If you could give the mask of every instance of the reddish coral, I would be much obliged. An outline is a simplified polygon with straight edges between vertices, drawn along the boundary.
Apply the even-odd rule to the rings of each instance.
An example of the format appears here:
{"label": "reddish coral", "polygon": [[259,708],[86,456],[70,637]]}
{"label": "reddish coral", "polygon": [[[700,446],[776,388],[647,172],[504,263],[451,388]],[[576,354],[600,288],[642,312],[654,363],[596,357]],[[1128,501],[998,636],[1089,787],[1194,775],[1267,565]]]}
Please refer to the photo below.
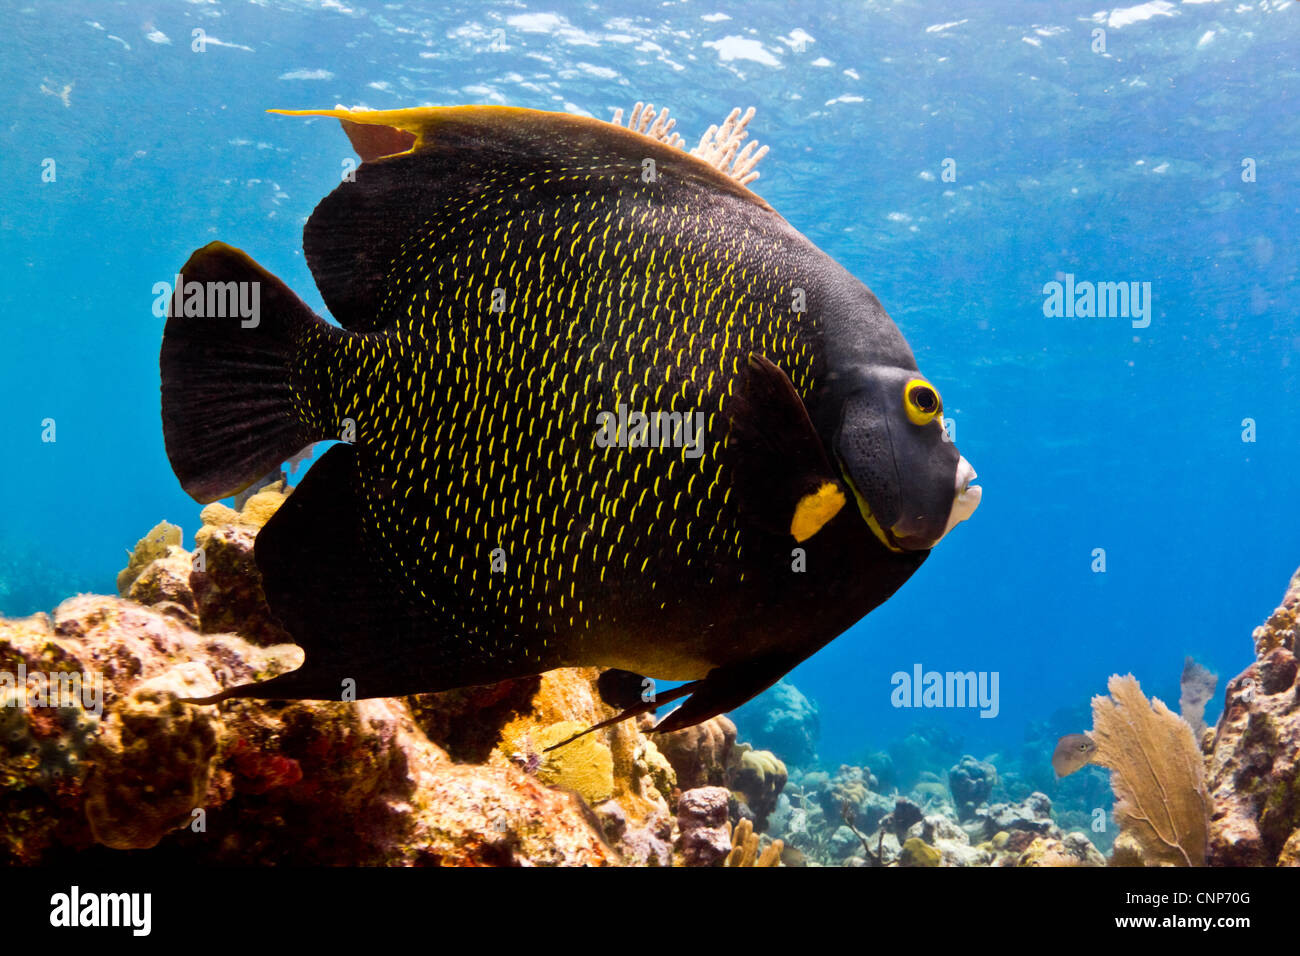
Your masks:
{"label": "reddish coral", "polygon": [[241,792],[251,794],[262,794],[275,788],[297,784],[303,779],[303,773],[298,760],[278,754],[264,752],[251,747],[245,739],[239,738],[231,754],[234,767],[236,788]]}

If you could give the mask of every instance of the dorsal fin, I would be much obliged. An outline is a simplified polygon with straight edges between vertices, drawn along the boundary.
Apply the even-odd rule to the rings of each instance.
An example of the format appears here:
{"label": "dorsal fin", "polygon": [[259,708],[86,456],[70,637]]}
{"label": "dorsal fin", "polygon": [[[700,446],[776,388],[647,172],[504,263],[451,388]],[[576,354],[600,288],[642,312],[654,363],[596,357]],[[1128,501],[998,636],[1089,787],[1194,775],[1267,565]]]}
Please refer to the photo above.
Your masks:
{"label": "dorsal fin", "polygon": [[[352,125],[381,127],[380,135],[368,138],[348,127],[366,162],[317,206],[303,231],[306,257],[328,309],[347,330],[377,331],[391,324],[393,301],[384,306],[395,279],[396,261],[408,243],[439,244],[429,223],[452,210],[470,210],[476,198],[490,192],[499,214],[536,216],[549,211],[548,202],[569,201],[580,187],[585,196],[649,194],[639,181],[644,163],[652,158],[660,173],[655,188],[674,203],[731,199],[770,212],[770,206],[713,163],[636,131],[588,117],[502,106],[457,106],[385,111],[351,111],[344,109],[304,111],[274,110],[289,115],[328,115]],[[434,254],[450,258],[461,248],[451,243]],[[375,155],[409,142],[401,152]]]}

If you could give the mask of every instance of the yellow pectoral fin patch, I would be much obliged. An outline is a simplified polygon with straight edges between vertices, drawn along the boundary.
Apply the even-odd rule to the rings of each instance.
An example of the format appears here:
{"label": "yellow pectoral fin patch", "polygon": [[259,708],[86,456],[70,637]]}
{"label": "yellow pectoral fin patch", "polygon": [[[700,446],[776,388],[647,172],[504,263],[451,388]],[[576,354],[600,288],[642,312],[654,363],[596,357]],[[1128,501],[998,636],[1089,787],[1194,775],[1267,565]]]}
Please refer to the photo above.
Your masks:
{"label": "yellow pectoral fin patch", "polygon": [[846,498],[837,484],[833,482],[826,482],[814,492],[805,496],[798,502],[791,522],[790,531],[797,542],[803,542],[814,535],[839,512],[846,502]]}

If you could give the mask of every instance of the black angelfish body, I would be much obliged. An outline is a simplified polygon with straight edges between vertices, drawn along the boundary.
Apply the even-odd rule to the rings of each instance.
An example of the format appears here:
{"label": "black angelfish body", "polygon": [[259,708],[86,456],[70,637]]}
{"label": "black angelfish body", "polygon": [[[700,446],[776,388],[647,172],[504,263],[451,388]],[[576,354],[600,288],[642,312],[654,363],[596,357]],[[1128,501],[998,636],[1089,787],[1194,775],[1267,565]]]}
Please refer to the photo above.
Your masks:
{"label": "black angelfish body", "polygon": [[239,251],[216,242],[196,252],[183,269],[186,290],[258,282],[258,320],[222,315],[178,289],[161,347],[162,413],[168,456],[185,490],[201,502],[232,495],[313,441],[342,438],[313,467],[256,539],[256,555],[269,605],[306,652],[299,670],[215,696],[338,699],[349,679],[358,697],[394,696],[485,683],[571,665],[600,665],[667,680],[692,680],[690,698],[658,728],[682,728],[743,703],[886,600],[921,565],[930,547],[979,502],[972,471],[944,435],[939,395],[917,370],[911,350],[874,295],[730,175],[672,145],[618,125],[576,116],[497,107],[460,107],[365,113],[337,111],[366,161],[315,209],[304,231],[306,258],[338,329],[317,318],[286,286]]}

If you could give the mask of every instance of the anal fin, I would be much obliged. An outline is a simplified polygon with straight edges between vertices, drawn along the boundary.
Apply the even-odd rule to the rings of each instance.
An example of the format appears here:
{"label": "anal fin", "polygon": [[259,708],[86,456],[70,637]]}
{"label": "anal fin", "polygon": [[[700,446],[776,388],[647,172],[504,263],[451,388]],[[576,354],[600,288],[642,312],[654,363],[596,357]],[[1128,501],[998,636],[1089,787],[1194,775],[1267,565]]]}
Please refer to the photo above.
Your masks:
{"label": "anal fin", "polygon": [[395,696],[483,683],[510,676],[464,666],[456,645],[450,645],[433,610],[412,605],[368,558],[362,532],[355,448],[342,443],[327,450],[257,536],[255,556],[269,607],[305,652],[305,661],[299,669],[261,682],[233,687],[200,702],[209,703],[236,697],[339,700],[351,689],[353,699]]}

